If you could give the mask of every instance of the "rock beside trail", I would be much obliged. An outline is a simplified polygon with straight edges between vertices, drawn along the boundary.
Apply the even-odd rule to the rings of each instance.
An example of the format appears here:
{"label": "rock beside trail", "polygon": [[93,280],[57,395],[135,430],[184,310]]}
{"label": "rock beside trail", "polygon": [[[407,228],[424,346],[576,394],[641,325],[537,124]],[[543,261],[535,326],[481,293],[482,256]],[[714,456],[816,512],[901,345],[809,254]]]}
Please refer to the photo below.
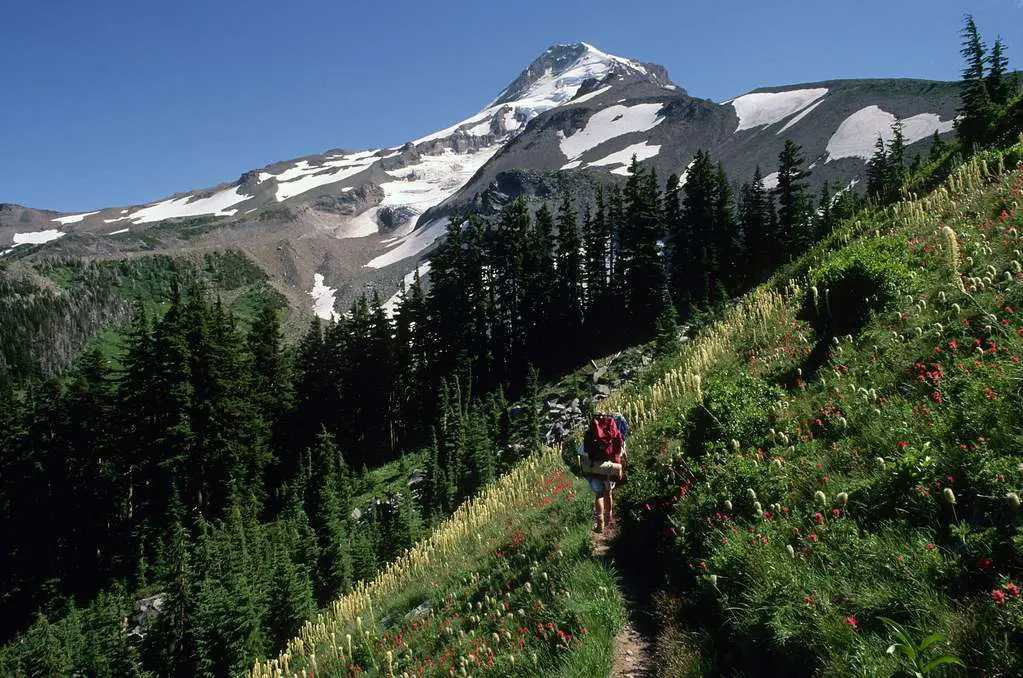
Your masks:
{"label": "rock beside trail", "polygon": [[156,619],[159,615],[166,600],[166,593],[159,593],[135,601],[133,608],[133,616],[135,624],[131,630],[130,635],[140,638],[144,636],[147,629]]}

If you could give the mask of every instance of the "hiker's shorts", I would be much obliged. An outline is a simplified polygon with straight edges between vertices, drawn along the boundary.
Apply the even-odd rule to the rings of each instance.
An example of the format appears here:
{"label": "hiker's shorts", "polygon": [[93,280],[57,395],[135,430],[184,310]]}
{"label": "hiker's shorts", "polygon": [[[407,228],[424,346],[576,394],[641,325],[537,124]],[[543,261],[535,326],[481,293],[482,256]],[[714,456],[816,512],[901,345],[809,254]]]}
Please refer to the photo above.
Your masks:
{"label": "hiker's shorts", "polygon": [[590,477],[588,477],[589,490],[596,494],[602,494],[610,490],[614,489],[615,485],[614,481]]}

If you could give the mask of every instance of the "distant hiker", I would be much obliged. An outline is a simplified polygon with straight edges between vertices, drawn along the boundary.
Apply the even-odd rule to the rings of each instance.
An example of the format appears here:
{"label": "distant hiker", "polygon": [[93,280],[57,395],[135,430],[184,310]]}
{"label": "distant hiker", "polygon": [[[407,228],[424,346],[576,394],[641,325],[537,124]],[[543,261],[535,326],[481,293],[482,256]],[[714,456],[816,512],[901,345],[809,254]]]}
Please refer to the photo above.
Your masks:
{"label": "distant hiker", "polygon": [[[623,429],[628,432],[628,424],[621,415],[599,412],[594,414],[584,435],[582,470],[588,481],[590,490],[595,493],[594,508],[594,532],[600,532],[613,524],[613,491],[617,482],[622,479],[625,447]],[[624,426],[619,428],[619,419]]]}

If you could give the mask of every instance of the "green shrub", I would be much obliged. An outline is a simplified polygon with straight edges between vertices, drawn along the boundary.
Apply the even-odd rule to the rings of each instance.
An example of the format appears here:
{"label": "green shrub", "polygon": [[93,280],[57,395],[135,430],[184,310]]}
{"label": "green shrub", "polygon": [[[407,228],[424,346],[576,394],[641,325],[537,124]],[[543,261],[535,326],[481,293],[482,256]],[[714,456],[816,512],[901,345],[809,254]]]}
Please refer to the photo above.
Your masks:
{"label": "green shrub", "polygon": [[862,327],[872,311],[878,311],[886,307],[908,288],[911,279],[905,260],[905,246],[890,237],[867,241],[858,241],[833,256],[822,266],[811,273],[810,284],[818,293],[807,295],[808,316],[816,319],[819,329],[833,335],[854,332]]}
{"label": "green shrub", "polygon": [[771,407],[784,394],[781,389],[752,374],[742,373],[736,376],[717,376],[709,379],[704,390],[704,400],[701,407],[695,410],[689,420],[689,449],[701,449],[713,442],[731,444],[732,439],[738,441],[743,447],[758,446],[768,432],[773,416]]}

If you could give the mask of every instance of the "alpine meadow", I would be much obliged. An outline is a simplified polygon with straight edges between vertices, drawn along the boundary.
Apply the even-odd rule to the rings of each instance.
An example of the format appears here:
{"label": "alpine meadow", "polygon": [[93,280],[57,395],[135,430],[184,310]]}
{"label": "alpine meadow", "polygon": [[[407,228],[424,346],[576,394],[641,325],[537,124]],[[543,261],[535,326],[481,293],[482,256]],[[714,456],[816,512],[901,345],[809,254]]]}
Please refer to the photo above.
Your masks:
{"label": "alpine meadow", "polygon": [[[961,80],[846,79],[759,88],[720,104],[690,95],[658,65],[609,54],[586,42],[552,45],[477,113],[443,130],[388,148],[331,150],[246,171],[238,179],[154,201],[74,213],[0,203],[0,676],[305,676],[751,676],[1023,676],[1023,364],[1023,84],[1000,37],[989,44],[970,14],[960,30]],[[594,484],[586,426],[613,412],[625,423],[617,486]]]}

